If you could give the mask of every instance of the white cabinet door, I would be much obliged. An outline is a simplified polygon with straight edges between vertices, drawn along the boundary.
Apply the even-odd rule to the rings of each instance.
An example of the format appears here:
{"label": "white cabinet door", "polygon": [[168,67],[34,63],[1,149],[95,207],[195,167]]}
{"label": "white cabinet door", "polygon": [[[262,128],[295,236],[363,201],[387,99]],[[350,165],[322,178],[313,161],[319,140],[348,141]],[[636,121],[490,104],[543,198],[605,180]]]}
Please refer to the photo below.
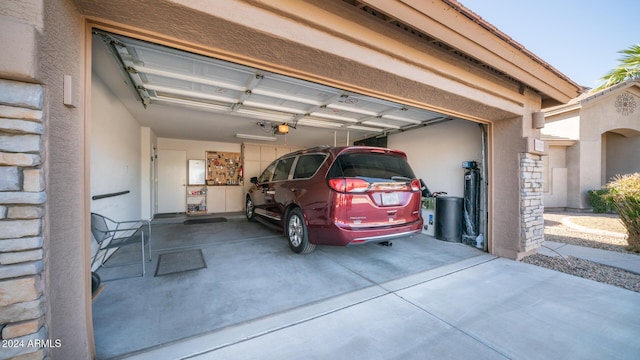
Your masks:
{"label": "white cabinet door", "polygon": [[158,150],[158,169],[157,180],[158,184],[157,188],[158,194],[158,213],[184,213],[186,201],[186,184],[187,168],[186,151],[166,150]]}
{"label": "white cabinet door", "polygon": [[226,193],[225,186],[208,186],[207,195],[207,204],[209,213],[222,213],[226,211]]}
{"label": "white cabinet door", "polygon": [[226,212],[238,212],[243,211],[244,207],[243,187],[238,186],[226,187]]}

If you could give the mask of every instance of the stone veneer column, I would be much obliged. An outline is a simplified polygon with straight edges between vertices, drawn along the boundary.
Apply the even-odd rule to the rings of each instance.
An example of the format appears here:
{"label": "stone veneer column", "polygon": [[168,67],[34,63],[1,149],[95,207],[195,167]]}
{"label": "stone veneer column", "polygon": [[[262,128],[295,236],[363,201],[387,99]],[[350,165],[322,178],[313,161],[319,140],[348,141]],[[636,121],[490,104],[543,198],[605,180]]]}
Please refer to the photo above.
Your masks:
{"label": "stone veneer column", "polygon": [[520,243],[521,250],[526,253],[534,250],[541,246],[544,241],[544,219],[543,214],[544,210],[543,199],[543,162],[540,155],[536,155],[527,153],[520,154],[520,204],[521,218]]}
{"label": "stone veneer column", "polygon": [[46,197],[45,188],[45,177],[42,167],[42,139],[43,129],[42,122],[43,90],[40,85],[0,79],[0,338],[4,347],[0,349],[0,359],[43,359],[47,353],[41,345],[47,337],[45,322],[45,301],[43,289],[43,223]]}

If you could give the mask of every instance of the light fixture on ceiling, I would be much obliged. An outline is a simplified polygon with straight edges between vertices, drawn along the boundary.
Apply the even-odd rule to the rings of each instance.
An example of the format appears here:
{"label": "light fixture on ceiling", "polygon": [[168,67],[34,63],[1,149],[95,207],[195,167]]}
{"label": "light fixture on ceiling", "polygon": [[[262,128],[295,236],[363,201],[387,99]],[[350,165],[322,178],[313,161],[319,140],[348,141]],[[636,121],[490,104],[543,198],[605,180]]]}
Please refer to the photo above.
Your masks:
{"label": "light fixture on ceiling", "polygon": [[236,133],[235,135],[237,138],[253,140],[266,141],[275,141],[278,139],[275,137],[269,136],[265,136],[248,134]]}
{"label": "light fixture on ceiling", "polygon": [[289,131],[289,125],[286,123],[282,123],[284,124],[276,125],[278,126],[273,128],[275,129],[274,134],[281,134],[279,135],[287,134]]}

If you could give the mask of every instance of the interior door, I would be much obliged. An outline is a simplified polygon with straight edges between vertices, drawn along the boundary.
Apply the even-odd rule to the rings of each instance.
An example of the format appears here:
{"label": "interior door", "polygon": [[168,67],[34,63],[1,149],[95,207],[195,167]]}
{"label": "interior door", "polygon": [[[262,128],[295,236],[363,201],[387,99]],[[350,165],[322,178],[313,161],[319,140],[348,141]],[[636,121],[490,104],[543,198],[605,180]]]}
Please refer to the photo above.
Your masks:
{"label": "interior door", "polygon": [[166,150],[158,150],[158,175],[157,179],[158,199],[158,213],[184,213],[186,208],[186,188],[187,166],[186,151]]}

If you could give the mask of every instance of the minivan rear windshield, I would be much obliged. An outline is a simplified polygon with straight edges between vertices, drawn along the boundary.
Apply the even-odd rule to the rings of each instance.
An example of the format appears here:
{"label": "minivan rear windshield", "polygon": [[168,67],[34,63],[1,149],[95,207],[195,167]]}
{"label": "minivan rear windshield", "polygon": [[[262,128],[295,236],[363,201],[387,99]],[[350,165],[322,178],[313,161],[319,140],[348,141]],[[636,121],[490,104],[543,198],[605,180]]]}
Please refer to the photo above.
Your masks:
{"label": "minivan rear windshield", "polygon": [[415,176],[407,161],[403,157],[385,153],[347,153],[339,156],[332,166],[328,174],[328,178],[351,177],[359,177],[385,179],[391,179],[394,177],[402,177],[414,180]]}

